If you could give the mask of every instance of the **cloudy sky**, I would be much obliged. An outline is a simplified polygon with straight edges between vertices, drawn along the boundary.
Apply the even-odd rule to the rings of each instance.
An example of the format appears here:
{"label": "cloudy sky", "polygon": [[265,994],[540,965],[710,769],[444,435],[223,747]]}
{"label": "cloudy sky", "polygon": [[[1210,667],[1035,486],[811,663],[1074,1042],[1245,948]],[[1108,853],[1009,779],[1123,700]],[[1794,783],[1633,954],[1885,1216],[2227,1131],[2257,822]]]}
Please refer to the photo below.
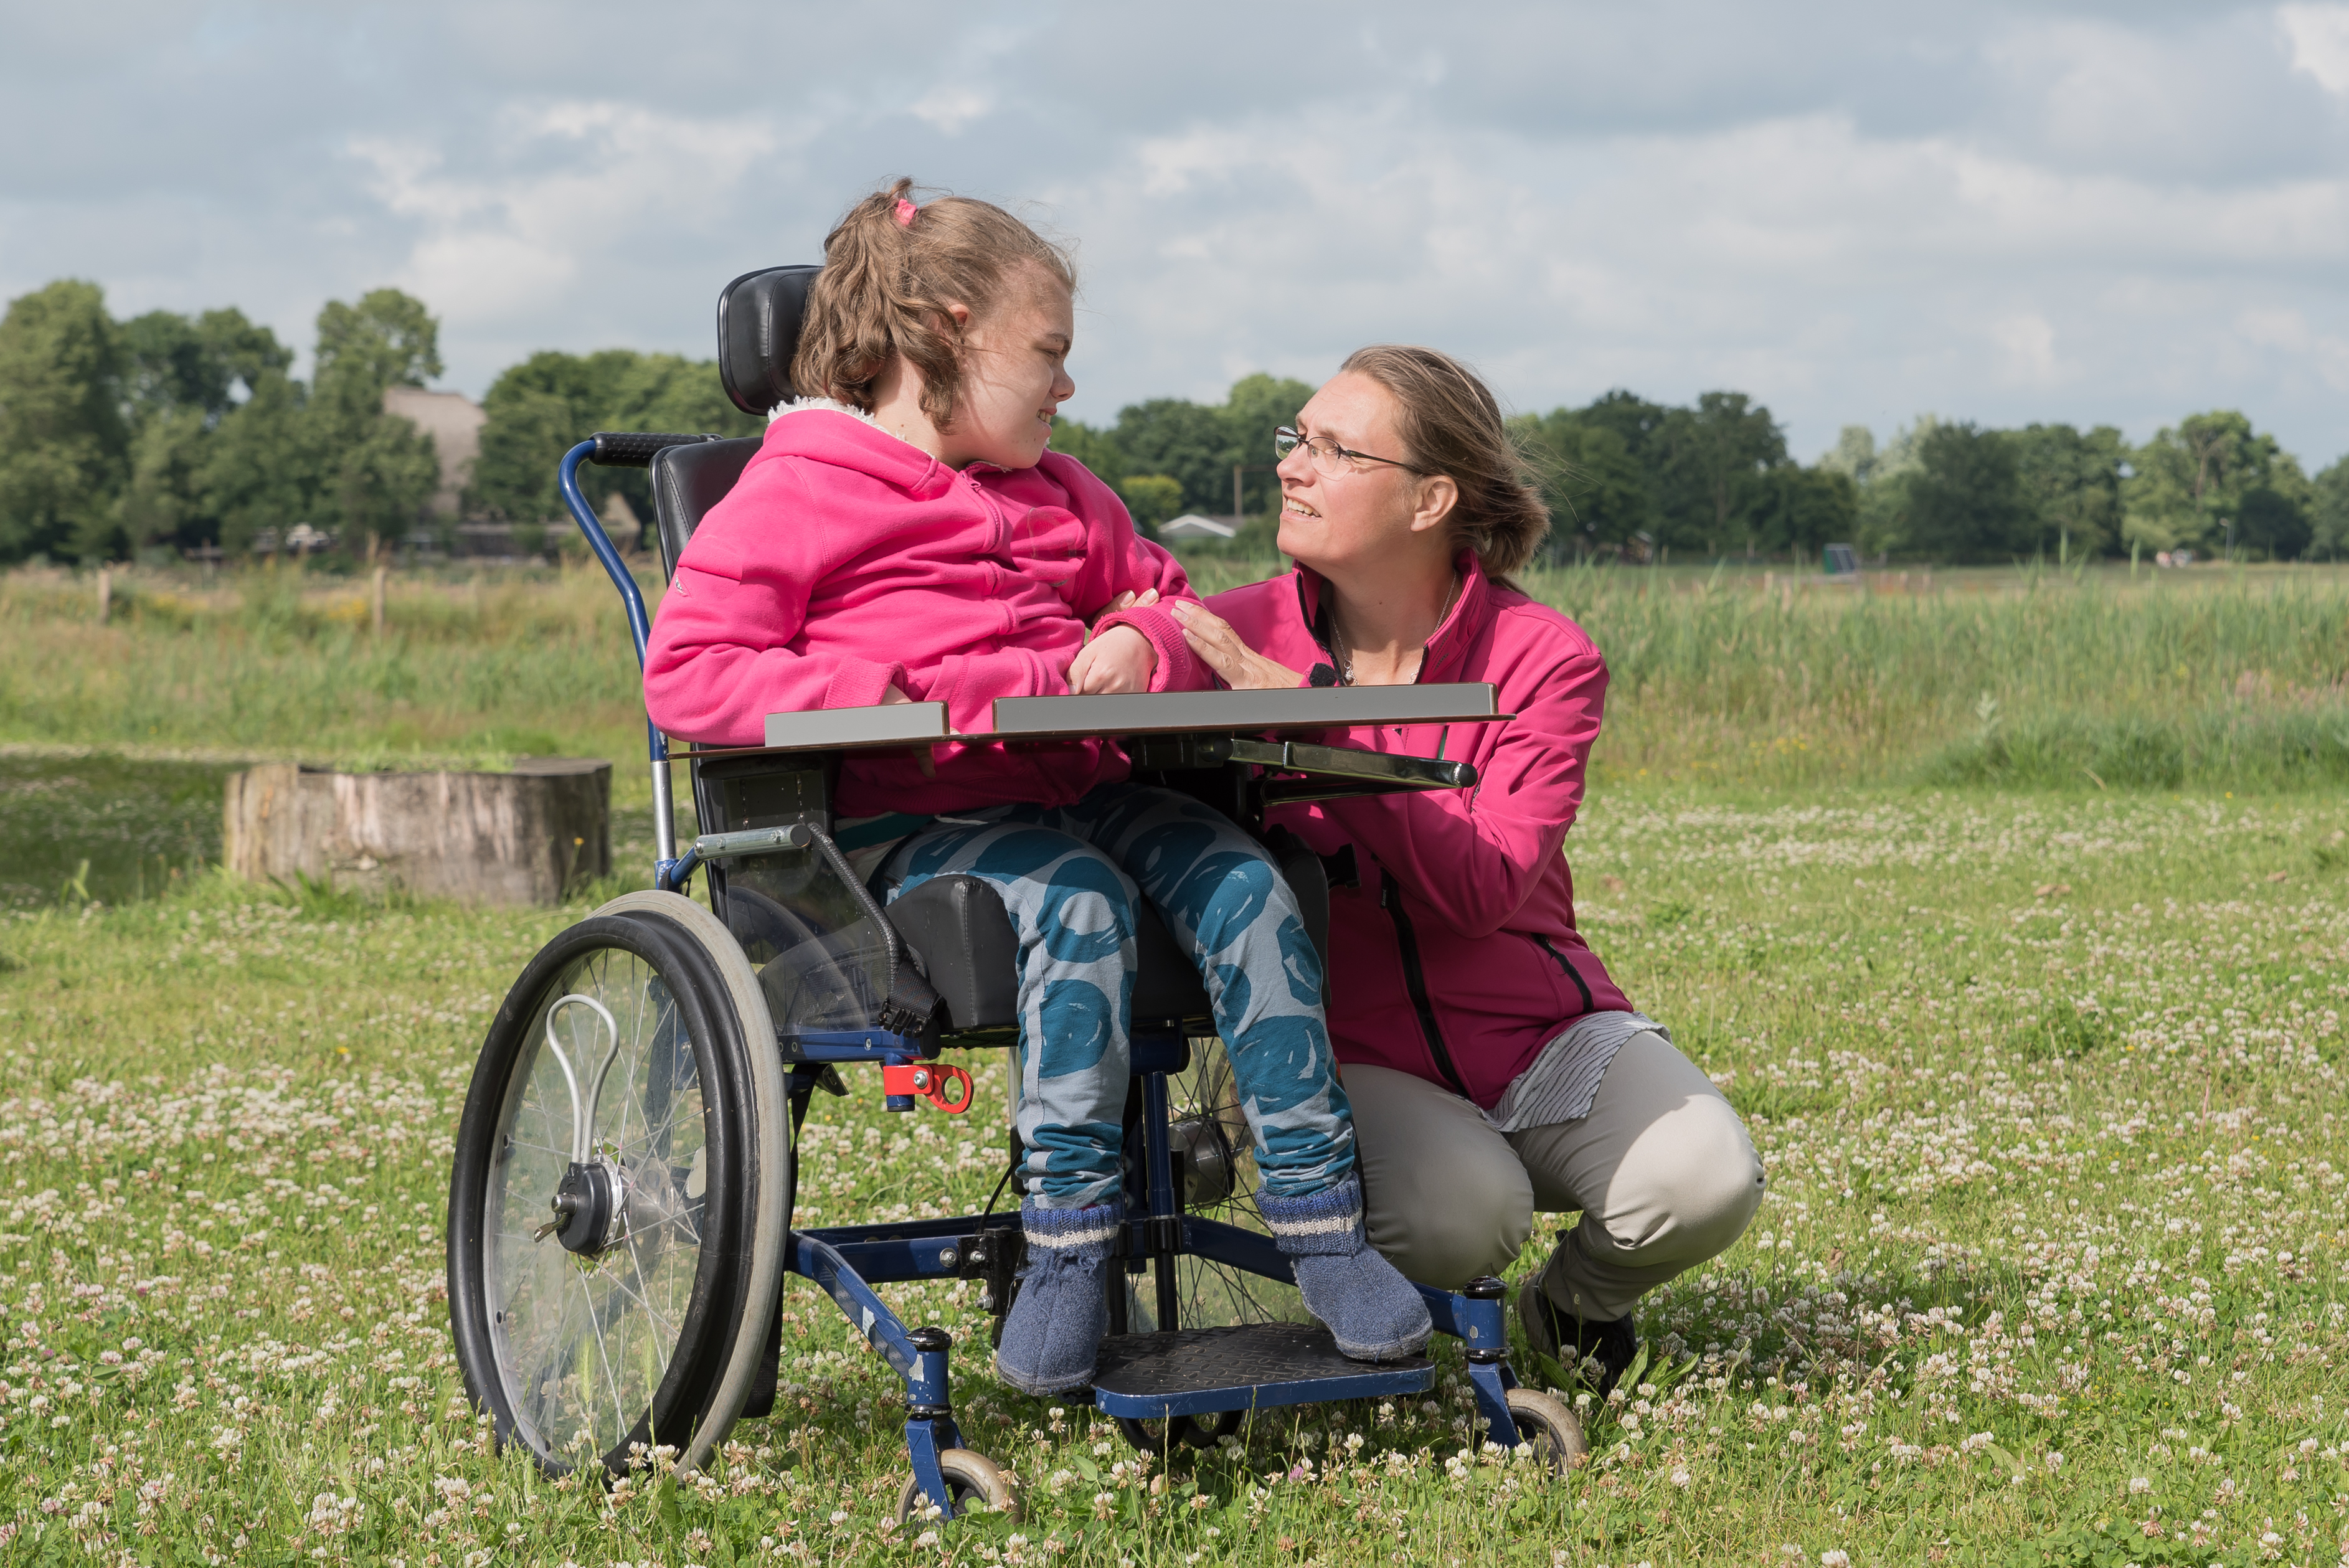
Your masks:
{"label": "cloudy sky", "polygon": [[501,367],[533,349],[626,346],[708,356],[717,287],[758,264],[819,258],[822,235],[846,201],[893,173],[1015,204],[1077,243],[1085,274],[1072,415],[1097,421],[1147,395],[1208,397],[1258,367],[1315,380],[1364,340],[1423,340],[1468,356],[1520,409],[1581,401],[1618,385],[1668,401],[1732,387],[1765,401],[1806,458],[1854,421],[1884,435],[1921,409],[1992,423],[2116,422],[2136,438],[2197,408],[2239,406],[2316,468],[2349,449],[2349,5],[2044,1],[2030,5],[1710,0],[1522,5],[608,5],[600,0],[408,0],[392,5],[15,3],[0,76],[0,292],[72,274],[102,282],[117,314],[235,304],[306,349],[318,304],[389,282],[421,295],[441,317],[448,385],[479,396]]}

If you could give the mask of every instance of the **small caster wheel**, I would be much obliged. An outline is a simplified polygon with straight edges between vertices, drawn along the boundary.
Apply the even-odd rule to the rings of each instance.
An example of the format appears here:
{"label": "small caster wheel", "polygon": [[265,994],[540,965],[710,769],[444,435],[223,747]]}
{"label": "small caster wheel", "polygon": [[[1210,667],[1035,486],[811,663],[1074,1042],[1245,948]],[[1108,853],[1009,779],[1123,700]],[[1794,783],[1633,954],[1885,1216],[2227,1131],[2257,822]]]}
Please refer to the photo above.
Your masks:
{"label": "small caster wheel", "polygon": [[1116,1418],[1121,1433],[1136,1449],[1166,1458],[1179,1443],[1204,1449],[1215,1448],[1219,1437],[1237,1430],[1244,1419],[1245,1412],[1213,1412],[1199,1416],[1176,1416],[1159,1419]]}
{"label": "small caster wheel", "polygon": [[1584,1463],[1589,1450],[1580,1419],[1567,1405],[1546,1392],[1521,1387],[1506,1390],[1506,1400],[1522,1441],[1532,1445],[1534,1457],[1553,1474],[1562,1475]]}
{"label": "small caster wheel", "polygon": [[[1009,1479],[993,1461],[971,1449],[951,1449],[939,1452],[939,1465],[950,1491],[953,1510],[957,1517],[976,1506],[1006,1514],[1016,1522],[1020,1512]],[[924,1510],[926,1501],[916,1480],[909,1476],[901,1491],[895,1517],[901,1525],[911,1522]]]}
{"label": "small caster wheel", "polygon": [[1213,1449],[1223,1437],[1237,1434],[1245,1423],[1247,1413],[1238,1409],[1190,1417],[1182,1439],[1197,1449]]}

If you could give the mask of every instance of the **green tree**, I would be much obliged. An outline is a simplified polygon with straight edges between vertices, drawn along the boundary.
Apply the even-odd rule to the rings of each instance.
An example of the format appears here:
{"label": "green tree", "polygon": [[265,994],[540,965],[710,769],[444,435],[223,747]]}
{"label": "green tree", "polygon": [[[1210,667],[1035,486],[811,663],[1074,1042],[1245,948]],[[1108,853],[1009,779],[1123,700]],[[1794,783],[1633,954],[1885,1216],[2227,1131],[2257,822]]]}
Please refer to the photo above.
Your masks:
{"label": "green tree", "polygon": [[1129,476],[1115,487],[1125,503],[1137,529],[1147,538],[1156,539],[1160,526],[1183,513],[1182,486],[1172,478],[1161,475]]}
{"label": "green tree", "polygon": [[62,280],[12,301],[0,325],[0,559],[14,560],[44,552],[102,558],[120,551],[115,499],[120,489],[129,438],[122,415],[122,352],[119,331],[106,311],[102,291],[93,283]]}
{"label": "green tree", "polygon": [[1625,389],[1618,388],[1609,391],[1574,414],[1581,424],[1610,430],[1621,440],[1625,449],[1650,477],[1650,488],[1652,493],[1655,477],[1661,473],[1665,454],[1661,437],[1673,409],[1647,400]]}
{"label": "green tree", "polygon": [[[1258,372],[1240,379],[1230,388],[1223,410],[1230,444],[1230,465],[1266,469],[1276,462],[1273,449],[1274,433],[1279,428],[1291,427],[1316,388],[1303,382]],[[1243,474],[1243,515],[1259,509],[1268,515],[1278,511],[1279,490],[1278,476],[1270,471]]]}
{"label": "green tree", "polygon": [[1743,547],[1750,531],[1746,511],[1759,499],[1755,487],[1762,474],[1787,461],[1784,435],[1765,407],[1753,403],[1745,393],[1715,391],[1701,394],[1695,407],[1670,409],[1659,429],[1646,439],[1661,447],[1657,490],[1665,542],[1694,546],[1719,554]]}
{"label": "green tree", "polygon": [[444,369],[438,350],[438,323],[422,303],[397,289],[382,288],[368,293],[355,304],[331,300],[317,315],[314,378],[304,417],[317,478],[316,503],[325,523],[337,531],[345,552],[356,552],[367,533],[395,540],[405,535],[424,512],[437,482],[438,466],[431,442],[410,421],[385,414],[382,396],[392,385],[419,387]]}
{"label": "green tree", "polygon": [[129,420],[135,427],[152,415],[191,408],[201,411],[208,426],[218,422],[237,402],[239,388],[248,397],[262,374],[289,369],[294,351],[279,344],[269,328],[251,323],[239,309],[209,310],[197,318],[165,311],[153,311],[120,324],[126,365],[125,391]]}
{"label": "green tree", "polygon": [[1982,429],[1969,422],[1936,424],[1919,445],[1917,471],[1907,478],[1907,542],[1909,549],[1934,560],[1957,562],[2003,560],[2030,543],[2036,523],[2025,501],[2018,471],[2015,444],[2008,432]]}
{"label": "green tree", "polygon": [[2349,456],[2337,459],[2317,475],[2313,486],[2311,513],[2312,537],[2309,553],[2336,562],[2349,553]]}
{"label": "green tree", "polygon": [[120,499],[119,530],[131,552],[160,546],[181,547],[219,541],[221,526],[203,483],[213,429],[267,374],[283,375],[294,357],[267,327],[254,325],[237,309],[206,311],[200,318],[158,310],[123,323],[126,414],[130,434],[129,482]]}
{"label": "green tree", "polygon": [[[1174,398],[1154,399],[1123,407],[1108,437],[1120,454],[1125,473],[1164,474],[1181,483],[1185,508],[1210,515],[1225,515],[1233,500],[1233,468],[1272,465],[1272,434],[1277,428],[1291,424],[1314,390],[1308,384],[1257,373],[1235,383],[1223,405],[1208,405]],[[1268,472],[1244,476],[1244,503],[1251,499],[1270,512],[1278,491],[1277,477]]]}
{"label": "green tree", "polygon": [[[735,408],[724,393],[713,361],[690,361],[679,356],[611,349],[583,356],[543,351],[502,373],[484,397],[485,421],[468,492],[471,506],[521,524],[552,521],[564,516],[556,479],[561,458],[571,447],[598,430],[708,433],[736,437],[760,434],[765,422]],[[599,509],[614,491],[625,494],[639,517],[652,516],[652,496],[645,470],[587,467],[580,470],[583,491]]]}
{"label": "green tree", "polygon": [[2230,544],[2245,547],[2247,520],[2261,529],[2264,542],[2249,545],[2257,553],[2306,543],[2312,492],[2295,459],[2237,410],[2216,410],[2190,417],[2161,431],[2129,457],[2133,471],[2123,489],[2125,535],[2149,549],[2191,548],[2212,552]]}
{"label": "green tree", "polygon": [[2121,548],[2121,484],[2128,449],[2119,430],[2102,425],[2084,433],[2066,424],[2035,424],[2008,434],[2015,455],[2018,484],[2028,517],[2025,537],[2014,542],[2020,551],[2061,558],[2114,552]]}
{"label": "green tree", "polygon": [[1795,560],[1817,561],[1826,543],[1852,542],[1858,516],[1858,488],[1848,472],[1823,466],[1806,467],[1789,462],[1769,468],[1746,481],[1744,521],[1765,551],[1785,550]]}
{"label": "green tree", "polygon": [[1866,487],[1874,477],[1878,460],[1877,445],[1870,428],[1859,425],[1847,425],[1841,428],[1836,448],[1821,457],[1816,466],[1823,469],[1845,473],[1859,487]]}
{"label": "green tree", "polygon": [[1618,424],[1590,420],[1587,411],[1560,408],[1544,416],[1519,416],[1511,426],[1541,476],[1544,500],[1552,516],[1551,552],[1586,554],[1603,545],[1620,545],[1640,531],[1654,529],[1655,511],[1647,472],[1632,453]]}
{"label": "green tree", "polygon": [[1051,449],[1075,459],[1112,488],[1119,488],[1127,475],[1126,458],[1112,434],[1062,417],[1055,418],[1050,441]]}
{"label": "green tree", "polygon": [[324,477],[303,383],[278,371],[261,372],[250,397],[224,416],[208,438],[197,486],[204,506],[217,522],[221,549],[231,555],[249,551],[263,529],[281,531],[314,518]]}

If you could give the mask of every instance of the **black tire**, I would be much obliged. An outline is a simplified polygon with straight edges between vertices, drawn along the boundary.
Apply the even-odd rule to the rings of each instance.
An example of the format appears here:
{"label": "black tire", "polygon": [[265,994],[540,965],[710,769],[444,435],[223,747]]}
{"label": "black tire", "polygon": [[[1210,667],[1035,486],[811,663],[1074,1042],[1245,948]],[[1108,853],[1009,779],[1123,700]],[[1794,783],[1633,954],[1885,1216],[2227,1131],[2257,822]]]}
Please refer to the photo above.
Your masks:
{"label": "black tire", "polygon": [[1564,1403],[1547,1392],[1522,1387],[1507,1389],[1506,1399],[1521,1440],[1535,1446],[1537,1459],[1553,1474],[1563,1476],[1587,1460],[1589,1447],[1578,1417]]}
{"label": "black tire", "polygon": [[[632,1448],[704,1451],[694,1440],[730,1363],[750,1293],[759,1181],[755,1091],[743,1023],[721,969],[694,934],[656,913],[593,915],[556,936],[527,965],[492,1021],[476,1068],[454,1150],[449,1229],[449,1295],[456,1352],[474,1406],[492,1416],[500,1442],[521,1445],[552,1475],[595,1463],[616,1476],[629,1468]],[[591,1162],[608,1166],[614,1196],[605,1245],[592,1253],[567,1250],[561,1235],[534,1236],[564,1173],[576,1166],[572,1118],[578,1100],[587,1098]],[[576,1068],[546,1042],[552,1026],[583,1058]],[[605,1059],[587,1086],[576,1079],[596,1052]],[[589,997],[604,1010],[568,1003]]]}
{"label": "black tire", "polygon": [[[957,1517],[973,1503],[1001,1511],[1016,1523],[1019,1516],[1019,1506],[1008,1476],[991,1460],[971,1449],[951,1449],[940,1452],[939,1460]],[[902,1487],[895,1517],[900,1525],[911,1522],[926,1502],[917,1480],[909,1476]]]}
{"label": "black tire", "polygon": [[1120,1431],[1135,1449],[1166,1458],[1178,1443],[1202,1449],[1213,1449],[1223,1436],[1236,1434],[1246,1420],[1245,1411],[1224,1411],[1194,1416],[1178,1416],[1160,1419],[1116,1418]]}

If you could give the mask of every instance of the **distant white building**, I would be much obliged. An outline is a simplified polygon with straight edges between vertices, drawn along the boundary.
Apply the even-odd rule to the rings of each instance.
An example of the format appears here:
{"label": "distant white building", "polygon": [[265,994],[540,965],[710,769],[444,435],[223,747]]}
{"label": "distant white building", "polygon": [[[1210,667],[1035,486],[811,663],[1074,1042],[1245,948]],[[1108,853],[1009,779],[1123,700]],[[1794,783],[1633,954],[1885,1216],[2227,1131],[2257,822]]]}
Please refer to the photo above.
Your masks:
{"label": "distant white building", "polygon": [[1237,530],[1234,524],[1191,512],[1178,517],[1158,526],[1158,538],[1162,541],[1176,541],[1206,539],[1226,541],[1234,537]]}
{"label": "distant white building", "polygon": [[395,385],[384,390],[383,412],[410,420],[424,434],[433,438],[440,478],[431,502],[433,511],[451,518],[461,511],[463,491],[480,451],[480,431],[487,417],[484,409],[461,394]]}

